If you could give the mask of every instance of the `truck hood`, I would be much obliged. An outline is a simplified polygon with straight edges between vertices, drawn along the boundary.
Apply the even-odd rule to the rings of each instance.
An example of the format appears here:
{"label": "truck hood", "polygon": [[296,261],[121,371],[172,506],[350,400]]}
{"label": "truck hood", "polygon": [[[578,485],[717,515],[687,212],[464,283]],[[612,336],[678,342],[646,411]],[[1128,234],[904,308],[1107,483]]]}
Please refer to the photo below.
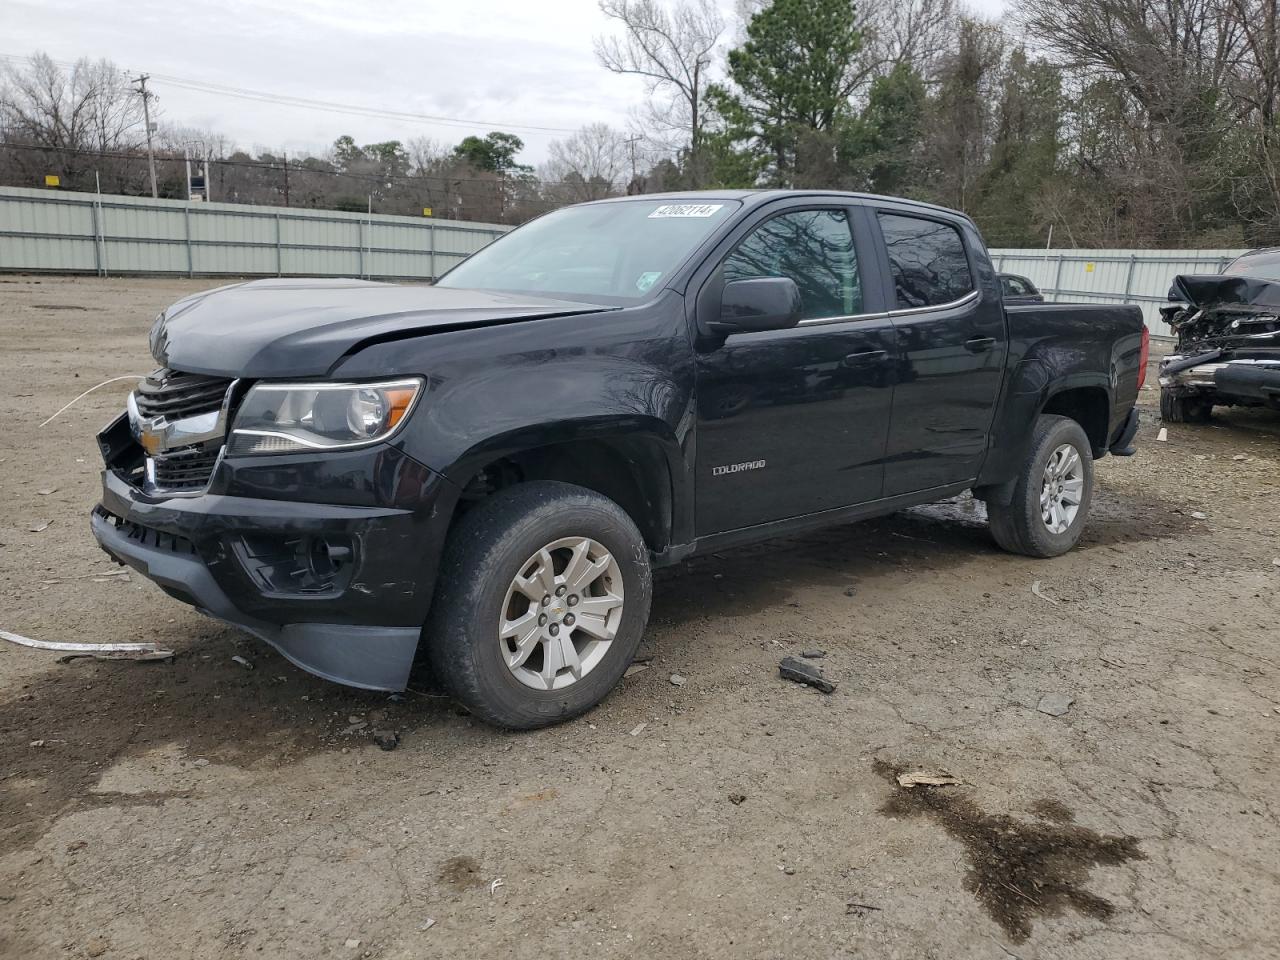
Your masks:
{"label": "truck hood", "polygon": [[1162,310],[1178,338],[1179,349],[1186,351],[1239,348],[1280,348],[1280,282],[1236,275],[1181,275],[1175,277],[1170,296],[1186,305]]}
{"label": "truck hood", "polygon": [[180,300],[159,316],[151,332],[151,352],[160,365],[192,373],[226,377],[281,378],[325,375],[344,357],[368,344],[448,330],[603,311],[610,307],[490,291],[390,284],[348,279],[273,279],[224,286]]}

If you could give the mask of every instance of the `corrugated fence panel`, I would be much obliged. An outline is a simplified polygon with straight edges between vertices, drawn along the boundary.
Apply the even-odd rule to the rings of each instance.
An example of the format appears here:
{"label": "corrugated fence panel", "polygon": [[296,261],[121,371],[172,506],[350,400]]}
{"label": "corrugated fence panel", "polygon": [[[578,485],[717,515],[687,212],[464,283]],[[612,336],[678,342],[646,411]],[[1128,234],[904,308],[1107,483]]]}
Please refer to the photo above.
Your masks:
{"label": "corrugated fence panel", "polygon": [[[378,279],[433,279],[510,228],[502,225],[360,213],[216,203],[193,203],[23,188],[0,188],[0,270],[118,274],[129,273],[249,276],[360,276]],[[998,270],[1027,276],[1053,301],[1139,304],[1154,335],[1170,336],[1157,311],[1178,273],[1216,273],[1241,250],[1073,250],[995,249],[990,252]]]}
{"label": "corrugated fence panel", "polygon": [[1051,302],[1130,303],[1140,305],[1153,336],[1171,338],[1172,333],[1159,315],[1159,307],[1168,302],[1167,296],[1174,277],[1180,274],[1219,273],[1228,262],[1246,251],[1242,250],[1159,250],[1097,249],[1084,250],[994,249],[989,252],[998,271],[1029,277]]}
{"label": "corrugated fence panel", "polygon": [[376,279],[433,279],[510,228],[503,225],[360,213],[111,196],[22,188],[0,188],[0,271],[26,271],[216,275],[361,276]]}

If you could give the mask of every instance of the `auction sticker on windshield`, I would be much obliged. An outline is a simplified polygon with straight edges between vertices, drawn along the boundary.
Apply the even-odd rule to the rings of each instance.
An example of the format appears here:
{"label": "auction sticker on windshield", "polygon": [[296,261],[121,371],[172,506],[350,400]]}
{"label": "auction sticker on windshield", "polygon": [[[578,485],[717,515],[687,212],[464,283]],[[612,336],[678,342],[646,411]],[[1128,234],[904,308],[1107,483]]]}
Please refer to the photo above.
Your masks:
{"label": "auction sticker on windshield", "polygon": [[723,208],[724,204],[670,204],[659,206],[648,215],[648,219],[663,218],[705,218],[713,216]]}

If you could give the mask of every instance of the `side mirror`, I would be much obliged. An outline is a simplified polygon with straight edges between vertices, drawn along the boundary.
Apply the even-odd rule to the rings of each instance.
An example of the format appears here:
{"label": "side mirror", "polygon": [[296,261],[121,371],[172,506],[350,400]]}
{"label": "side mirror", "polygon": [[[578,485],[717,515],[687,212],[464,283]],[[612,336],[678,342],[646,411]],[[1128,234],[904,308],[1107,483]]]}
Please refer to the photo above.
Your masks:
{"label": "side mirror", "polygon": [[707,324],[712,332],[725,336],[736,333],[775,330],[794,327],[801,319],[802,302],[798,287],[792,279],[784,277],[764,277],[730,281],[725,284],[722,292],[719,315]]}

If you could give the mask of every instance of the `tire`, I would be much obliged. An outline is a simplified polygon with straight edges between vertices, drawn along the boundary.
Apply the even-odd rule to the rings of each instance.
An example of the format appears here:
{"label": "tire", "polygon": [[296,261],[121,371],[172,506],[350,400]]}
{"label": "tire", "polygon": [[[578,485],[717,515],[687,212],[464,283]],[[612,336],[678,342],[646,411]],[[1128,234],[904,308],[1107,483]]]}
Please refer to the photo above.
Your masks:
{"label": "tire", "polygon": [[[1091,503],[1094,475],[1091,446],[1083,428],[1075,420],[1055,415],[1041,415],[1036,421],[1028,457],[1017,477],[1011,501],[1007,507],[992,501],[987,504],[991,534],[999,546],[1009,552],[1042,558],[1057,556],[1069,551],[1079,539],[1086,524]],[[1080,484],[1074,513],[1062,531],[1051,529],[1042,510],[1041,499],[1047,481],[1045,468],[1064,446],[1072,448],[1079,460]],[[1066,518],[1065,510],[1054,517],[1060,522]]]}
{"label": "tire", "polygon": [[[587,489],[559,482],[531,482],[509,488],[478,504],[456,524],[446,545],[434,601],[423,637],[430,666],[447,691],[483,721],[508,729],[535,729],[577,716],[596,705],[614,688],[633,659],[648,620],[652,588],[647,547],[635,524],[616,503]],[[596,578],[580,589],[564,578],[582,542],[587,543],[574,570]],[[554,589],[545,578],[544,548],[553,548],[546,553],[555,571]],[[592,631],[607,633],[612,629],[612,639],[605,642]],[[516,628],[531,612],[539,618]],[[522,655],[527,657],[518,667],[507,664]],[[530,598],[530,594],[545,594],[549,601]],[[557,623],[560,631],[554,639],[549,633]],[[504,625],[512,628],[511,636],[502,636]],[[536,688],[530,684],[551,684],[555,687]],[[585,613],[588,603],[598,612]],[[564,586],[563,597],[553,593]]]}
{"label": "tire", "polygon": [[1162,388],[1160,398],[1160,406],[1161,420],[1168,423],[1205,423],[1211,419],[1213,404],[1209,401],[1177,394],[1166,388]]}

